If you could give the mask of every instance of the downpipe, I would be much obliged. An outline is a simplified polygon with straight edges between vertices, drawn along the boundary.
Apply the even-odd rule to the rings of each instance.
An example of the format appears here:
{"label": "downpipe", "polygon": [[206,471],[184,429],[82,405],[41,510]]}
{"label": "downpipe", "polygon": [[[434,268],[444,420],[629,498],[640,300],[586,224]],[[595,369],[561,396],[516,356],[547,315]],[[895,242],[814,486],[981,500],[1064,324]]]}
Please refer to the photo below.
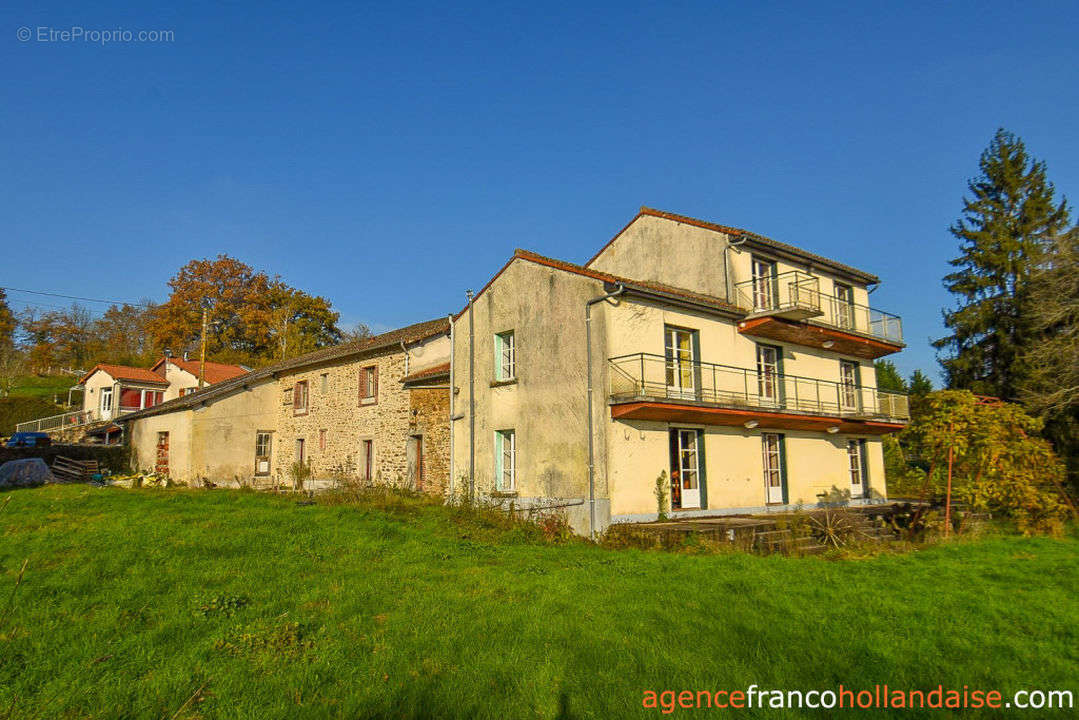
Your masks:
{"label": "downpipe", "polygon": [[594,431],[593,408],[593,370],[591,328],[591,309],[594,304],[612,299],[624,293],[626,288],[620,282],[614,291],[605,294],[587,301],[585,315],[586,335],[587,404],[588,450],[588,470],[590,539],[594,541],[596,532],[595,503]]}

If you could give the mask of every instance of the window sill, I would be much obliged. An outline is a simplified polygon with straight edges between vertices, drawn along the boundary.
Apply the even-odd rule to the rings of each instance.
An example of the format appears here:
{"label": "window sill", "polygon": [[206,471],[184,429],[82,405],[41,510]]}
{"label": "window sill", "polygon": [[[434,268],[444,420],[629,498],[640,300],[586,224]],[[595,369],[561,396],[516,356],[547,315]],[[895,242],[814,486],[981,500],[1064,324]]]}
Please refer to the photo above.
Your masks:
{"label": "window sill", "polygon": [[491,497],[500,498],[514,498],[518,497],[518,493],[516,490],[508,491],[502,491],[496,490],[491,493]]}
{"label": "window sill", "polygon": [[308,415],[308,410],[303,410],[299,411],[294,411],[294,416],[304,416]]}
{"label": "window sill", "polygon": [[497,380],[491,381],[490,386],[492,388],[503,387],[507,386],[516,385],[518,381],[516,377],[511,379],[503,380]]}
{"label": "window sill", "polygon": [[377,398],[362,398],[360,401],[360,406],[366,406],[379,404]]}

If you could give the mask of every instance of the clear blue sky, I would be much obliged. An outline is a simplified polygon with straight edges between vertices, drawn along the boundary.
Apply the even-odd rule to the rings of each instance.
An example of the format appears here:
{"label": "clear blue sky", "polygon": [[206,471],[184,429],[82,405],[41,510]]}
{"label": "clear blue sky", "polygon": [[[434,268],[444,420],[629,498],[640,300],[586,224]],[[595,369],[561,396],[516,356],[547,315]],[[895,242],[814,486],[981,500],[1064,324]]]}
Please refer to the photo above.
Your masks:
{"label": "clear blue sky", "polygon": [[[518,246],[581,263],[645,204],[752,230],[875,272],[884,280],[872,303],[903,315],[910,348],[895,359],[903,371],[937,368],[928,340],[941,334],[940,309],[951,301],[939,282],[957,245],[948,232],[980,153],[999,125],[1021,134],[1034,154],[1046,160],[1059,192],[1079,198],[1077,3],[730,3],[568,4],[352,4],[188,3],[179,11],[141,3],[44,3],[3,13],[0,46],[0,233],[0,284],[100,297],[164,299],[166,281],[186,260],[227,252],[332,301],[347,322],[364,321],[379,330],[458,310],[467,287],[479,288]],[[21,42],[18,29],[173,30],[172,43]]]}

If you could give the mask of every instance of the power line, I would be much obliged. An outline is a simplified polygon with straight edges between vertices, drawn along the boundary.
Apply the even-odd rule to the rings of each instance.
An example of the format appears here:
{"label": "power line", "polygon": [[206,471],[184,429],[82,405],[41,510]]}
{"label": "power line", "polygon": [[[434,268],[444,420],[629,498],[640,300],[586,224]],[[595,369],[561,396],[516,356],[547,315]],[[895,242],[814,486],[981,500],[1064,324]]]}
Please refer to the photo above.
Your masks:
{"label": "power line", "polygon": [[123,300],[111,300],[105,299],[84,297],[51,292],[30,290],[10,287],[0,287],[0,289],[12,292],[24,293],[36,295],[54,297],[86,302],[94,302],[115,305],[127,305],[137,307],[155,307],[152,303],[134,302]]}

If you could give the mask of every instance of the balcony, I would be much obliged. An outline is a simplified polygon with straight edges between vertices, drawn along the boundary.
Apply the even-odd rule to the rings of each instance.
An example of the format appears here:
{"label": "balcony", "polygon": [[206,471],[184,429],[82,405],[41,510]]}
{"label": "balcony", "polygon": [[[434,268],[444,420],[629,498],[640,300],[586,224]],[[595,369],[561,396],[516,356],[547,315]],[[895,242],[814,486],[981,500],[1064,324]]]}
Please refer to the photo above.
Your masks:
{"label": "balcony", "polygon": [[637,353],[610,359],[608,363],[610,380],[609,399],[612,418],[668,421],[775,429],[792,429],[867,434],[885,434],[902,429],[910,418],[906,395],[844,383],[710,363],[675,362],[659,355]]}
{"label": "balcony", "polygon": [[903,346],[901,317],[820,292],[818,278],[802,271],[791,271],[769,278],[757,278],[735,284],[735,295],[739,306],[753,309],[739,324],[739,331],[743,334],[829,350],[866,359],[874,359],[902,350]]}

